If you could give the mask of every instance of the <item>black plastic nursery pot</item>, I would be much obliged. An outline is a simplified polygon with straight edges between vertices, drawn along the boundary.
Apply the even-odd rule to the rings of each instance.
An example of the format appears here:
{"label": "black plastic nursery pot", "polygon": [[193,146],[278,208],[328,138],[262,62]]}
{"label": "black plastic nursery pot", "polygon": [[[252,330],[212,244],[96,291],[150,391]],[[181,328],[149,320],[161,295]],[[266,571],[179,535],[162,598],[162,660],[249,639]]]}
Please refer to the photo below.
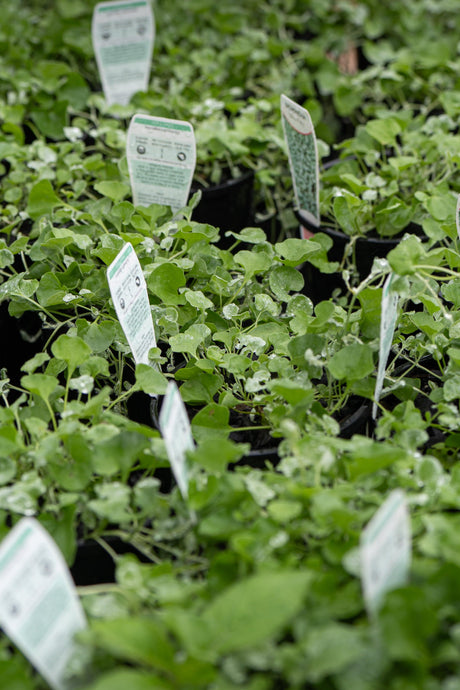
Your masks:
{"label": "black plastic nursery pot", "polygon": [[[366,236],[355,238],[352,250],[353,262],[360,280],[364,280],[371,271],[374,258],[385,258],[391,249],[395,248],[399,244],[400,238],[381,238]],[[346,287],[340,273],[326,274],[321,273],[317,268],[307,262],[300,268],[305,279],[306,292],[315,303],[330,298],[334,290],[338,289],[342,292],[346,292]],[[339,230],[325,226],[315,227],[309,221],[302,210],[295,208],[294,213],[301,226],[302,237],[306,239],[313,238],[315,233],[320,232],[330,237],[333,243],[328,253],[328,261],[342,263],[345,252],[351,241],[350,237]]]}
{"label": "black plastic nursery pot", "polygon": [[237,232],[252,224],[253,212],[254,180],[254,171],[247,171],[237,178],[229,180],[215,186],[205,187],[192,186],[191,195],[201,188],[202,198],[193,213],[193,221],[207,223],[220,229],[222,233],[219,245],[223,248],[228,248],[234,241],[233,237],[228,238],[223,235],[227,230]]}

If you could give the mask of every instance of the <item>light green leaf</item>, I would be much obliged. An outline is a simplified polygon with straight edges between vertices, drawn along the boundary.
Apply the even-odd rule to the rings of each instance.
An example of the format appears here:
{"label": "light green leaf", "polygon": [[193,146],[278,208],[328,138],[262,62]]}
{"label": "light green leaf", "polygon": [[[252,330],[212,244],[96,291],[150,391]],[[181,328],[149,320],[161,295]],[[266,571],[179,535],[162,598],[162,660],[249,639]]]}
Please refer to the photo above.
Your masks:
{"label": "light green leaf", "polygon": [[304,279],[301,273],[294,268],[286,265],[287,266],[275,266],[269,275],[269,282],[270,288],[276,297],[283,301],[288,301],[291,297],[290,292],[300,292],[304,285]]}
{"label": "light green leaf", "polygon": [[55,193],[49,180],[42,180],[31,188],[26,211],[31,218],[35,220],[50,213],[56,207],[63,205],[63,203]]}
{"label": "light green leaf", "polygon": [[[208,438],[204,435],[204,440],[199,441],[198,445],[189,455],[191,462],[198,464],[210,473],[219,473],[224,472],[228,464],[236,462],[242,458],[250,449],[250,444],[237,444],[231,441],[221,434],[214,437],[210,436]],[[196,433],[196,427],[193,431],[194,437],[198,440]]]}
{"label": "light green leaf", "polygon": [[402,240],[395,249],[392,249],[387,256],[388,261],[393,271],[399,275],[408,275],[417,272],[417,265],[421,263],[426,254],[425,248],[418,237],[414,235],[409,235]]}
{"label": "light green leaf", "polygon": [[183,304],[184,298],[178,294],[179,288],[184,287],[186,283],[184,272],[177,265],[170,263],[165,263],[156,267],[149,276],[147,280],[148,289],[154,294],[159,297],[163,304],[170,305]]}
{"label": "light green leaf", "polygon": [[184,294],[186,301],[192,306],[201,311],[204,311],[215,308],[213,302],[206,297],[201,290],[187,290]]}
{"label": "light green leaf", "polygon": [[130,188],[127,184],[117,181],[111,180],[113,181],[103,181],[99,182],[94,185],[94,189],[104,196],[110,198],[115,204],[121,201],[131,192]]}
{"label": "light green leaf", "polygon": [[374,120],[370,120],[366,123],[365,128],[369,135],[371,136],[384,146],[389,145],[394,145],[396,142],[396,137],[401,131],[401,126],[395,118],[384,118],[386,119]]}
{"label": "light green leaf", "polygon": [[139,663],[151,668],[157,668],[167,672],[171,671],[174,664],[175,651],[170,642],[163,625],[152,617],[142,617],[135,617],[96,621],[92,624],[91,628],[96,645],[127,661],[134,663]]}
{"label": "light green leaf", "polygon": [[211,330],[204,324],[193,324],[183,333],[170,337],[170,343],[171,347],[174,352],[188,353],[194,357],[196,357],[197,348],[204,343],[207,337],[211,334]]}
{"label": "light green leaf", "polygon": [[302,239],[298,238],[290,238],[275,244],[275,250],[277,255],[282,258],[284,263],[288,266],[295,267],[301,264],[313,255],[321,251],[322,249],[321,245],[313,240]]}
{"label": "light green leaf", "polygon": [[215,403],[211,403],[202,408],[194,417],[192,421],[192,430],[194,438],[199,442],[211,438],[218,438],[222,439],[226,437],[230,431],[229,420],[229,410],[226,406]]}
{"label": "light green leaf", "polygon": [[146,364],[137,364],[135,373],[136,379],[135,389],[140,390],[149,395],[163,395],[165,394],[168,382],[166,378],[158,369]]}
{"label": "light green leaf", "polygon": [[24,388],[32,393],[37,395],[43,399],[48,400],[50,396],[54,391],[58,385],[58,380],[54,376],[38,373],[25,375],[21,379],[21,384]]}
{"label": "light green leaf", "polygon": [[65,361],[68,368],[68,377],[70,377],[78,366],[86,361],[92,353],[91,349],[83,339],[77,336],[73,337],[63,334],[52,344],[51,349],[54,356]]}
{"label": "light green leaf", "polygon": [[253,252],[245,250],[241,250],[235,254],[235,259],[236,263],[242,266],[244,270],[246,279],[249,279],[256,274],[261,273],[265,273],[272,266],[272,258],[267,253],[261,252]]}
{"label": "light green leaf", "polygon": [[253,647],[273,638],[280,633],[298,611],[302,609],[305,595],[311,578],[309,573],[298,571],[279,571],[259,574],[231,585],[210,604],[201,617],[204,625],[212,635],[209,641],[210,649],[220,654],[224,654]]}
{"label": "light green leaf", "polygon": [[374,367],[372,351],[370,347],[364,344],[357,343],[346,346],[334,354],[329,361],[327,366],[331,374],[338,380],[346,380],[348,383],[362,379],[368,376],[374,371]]}
{"label": "light green leaf", "polygon": [[[159,677],[154,674],[142,670],[128,669],[124,667],[112,670],[104,674],[96,681],[86,686],[86,690],[128,690],[165,690],[171,690],[171,686],[169,682],[164,681]],[[23,690],[28,690],[25,686]]]}

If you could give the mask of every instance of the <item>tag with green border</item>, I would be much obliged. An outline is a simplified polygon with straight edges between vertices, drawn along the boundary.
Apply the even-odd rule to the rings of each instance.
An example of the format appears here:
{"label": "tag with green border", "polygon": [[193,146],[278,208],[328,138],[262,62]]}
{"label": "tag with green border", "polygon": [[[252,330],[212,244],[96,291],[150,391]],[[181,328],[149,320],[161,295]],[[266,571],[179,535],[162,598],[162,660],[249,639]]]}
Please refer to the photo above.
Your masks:
{"label": "tag with green border", "polygon": [[456,224],[458,236],[460,239],[460,193],[457,198],[456,215]]}
{"label": "tag with green border", "polygon": [[398,302],[398,294],[389,291],[394,277],[392,272],[387,278],[383,287],[381,307],[380,335],[379,352],[379,359],[377,376],[374,394],[374,401],[372,411],[372,416],[374,420],[377,415],[377,406],[382,391],[387,362],[391,347],[396,323]]}
{"label": "tag with green border", "polygon": [[382,604],[385,594],[389,591],[407,583],[411,558],[411,539],[410,518],[404,491],[397,489],[391,493],[362,532],[360,547],[361,575],[364,598],[369,615],[374,615]]}
{"label": "tag with green border", "polygon": [[100,2],[94,9],[92,21],[92,37],[93,47],[105,97],[108,104],[116,104],[127,105],[135,92],[148,90],[155,33],[155,25],[150,0],[121,0],[116,2]]}
{"label": "tag with green border", "polygon": [[66,675],[66,668],[75,650],[74,635],[86,627],[86,620],[72,579],[62,554],[48,532],[33,518],[23,518],[4,539],[0,546],[0,624],[7,635],[55,690],[65,690],[71,686]]}
{"label": "tag with green border", "polygon": [[281,95],[281,115],[284,134],[288,150],[289,161],[294,190],[296,204],[314,228],[318,228],[320,224],[319,197],[319,170],[317,146],[315,133],[312,121],[308,111],[284,95]]}
{"label": "tag with green border", "polygon": [[149,364],[148,354],[150,349],[156,346],[156,341],[146,283],[139,260],[132,245],[127,242],[107,270],[107,278],[115,310],[132,352],[136,364]]}
{"label": "tag with green border", "polygon": [[153,203],[170,206],[174,212],[186,205],[187,203],[196,162],[196,148],[194,131],[192,125],[185,121],[136,114],[131,120],[128,132],[126,153],[133,197],[134,206],[148,206]]}
{"label": "tag with green border", "polygon": [[160,414],[160,426],[166,447],[172,470],[182,495],[186,499],[188,495],[188,471],[186,457],[186,451],[194,449],[194,443],[189,420],[180,392],[175,382],[170,381],[165,395]]}

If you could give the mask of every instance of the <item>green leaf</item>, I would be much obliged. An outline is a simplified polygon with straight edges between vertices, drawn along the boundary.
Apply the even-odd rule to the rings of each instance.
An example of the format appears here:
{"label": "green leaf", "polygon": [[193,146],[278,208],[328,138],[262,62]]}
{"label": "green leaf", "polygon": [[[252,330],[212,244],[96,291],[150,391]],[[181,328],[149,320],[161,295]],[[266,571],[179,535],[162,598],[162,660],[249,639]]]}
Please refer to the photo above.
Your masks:
{"label": "green leaf", "polygon": [[93,353],[98,353],[103,352],[109,348],[116,336],[116,327],[114,323],[109,321],[92,322],[83,335],[83,339],[91,349]]}
{"label": "green leaf", "polygon": [[77,336],[73,337],[63,334],[52,344],[51,349],[54,356],[65,361],[68,368],[68,377],[70,378],[77,367],[85,362],[92,353],[90,346],[81,338]]}
{"label": "green leaf", "polygon": [[[198,464],[210,473],[222,473],[230,463],[234,463],[241,459],[250,449],[250,444],[237,444],[231,441],[224,436],[216,434],[216,436],[203,437],[196,448],[189,453],[190,461]],[[196,428],[192,432],[196,439]]]}
{"label": "green leaf", "polygon": [[[208,373],[200,370],[196,370],[192,378],[188,380],[181,386],[180,391],[184,402],[193,404],[198,403],[208,403],[213,402],[214,397],[223,383],[223,376]],[[180,376],[176,375],[176,378],[180,380]]]}
{"label": "green leaf", "polygon": [[[140,670],[129,669],[121,668],[112,670],[104,674],[97,680],[89,685],[86,685],[86,690],[128,690],[166,690],[171,690],[171,684],[163,680],[154,674]],[[25,685],[23,690],[29,690]]]}
{"label": "green leaf", "polygon": [[169,611],[165,618],[192,655],[211,660],[223,655],[257,646],[278,636],[297,613],[303,609],[305,596],[311,581],[311,573],[287,570],[283,571],[260,573],[231,585],[215,598],[200,616],[179,610]]}
{"label": "green leaf", "polygon": [[275,250],[278,256],[282,258],[284,263],[289,266],[294,267],[298,266],[315,254],[322,250],[322,246],[313,240],[302,239],[298,238],[290,238],[275,244]]}
{"label": "green leaf", "polygon": [[315,683],[330,675],[339,673],[362,655],[366,648],[361,630],[348,625],[337,623],[316,626],[308,634],[303,646],[305,650],[305,661],[308,679]]}
{"label": "green leaf", "polygon": [[375,214],[376,229],[379,235],[390,237],[402,232],[409,224],[414,214],[413,208],[409,206],[393,196],[390,200],[386,200],[377,207]]}
{"label": "green leaf", "polygon": [[58,380],[54,376],[38,373],[26,375],[21,378],[21,384],[24,388],[32,393],[37,395],[44,400],[48,400],[50,396],[54,391],[58,385]]}
{"label": "green leaf", "polygon": [[380,329],[382,290],[381,288],[375,288],[367,287],[359,293],[358,297],[361,307],[360,325],[363,335],[368,338],[374,338],[379,337]]}
{"label": "green leaf", "polygon": [[346,380],[348,383],[359,380],[368,376],[374,371],[374,366],[372,352],[371,348],[364,344],[357,343],[346,346],[334,354],[329,361],[327,366],[331,374],[338,380]]}
{"label": "green leaf", "polygon": [[426,251],[418,237],[414,235],[407,235],[398,245],[398,246],[390,251],[387,256],[388,261],[393,271],[399,275],[408,275],[416,273],[418,265],[426,255]]}
{"label": "green leaf", "polygon": [[38,368],[42,366],[42,365],[50,360],[50,356],[45,352],[41,352],[36,354],[35,356],[27,361],[22,365],[21,370],[29,374],[32,374]]}
{"label": "green leaf", "polygon": [[123,483],[119,482],[113,482],[96,486],[96,493],[98,497],[89,501],[87,505],[96,515],[113,523],[119,523],[130,522],[133,518],[130,506],[131,489]]}
{"label": "green leaf", "polygon": [[199,442],[211,438],[225,438],[230,431],[229,420],[229,410],[226,406],[215,403],[211,403],[202,408],[194,417],[192,421],[192,429],[194,438]]}
{"label": "green leaf", "polygon": [[392,445],[377,442],[370,439],[358,438],[350,449],[350,457],[346,464],[350,479],[354,480],[358,477],[376,472],[397,462],[407,459],[407,451]]}
{"label": "green leaf", "polygon": [[[166,672],[171,672],[175,664],[175,651],[170,642],[163,625],[152,617],[138,617],[122,618],[108,620],[94,621],[91,627],[94,641],[98,647],[105,649],[118,657],[130,662],[144,665],[151,668],[161,669]],[[124,689],[132,687],[128,684]]]}
{"label": "green leaf", "polygon": [[386,119],[374,120],[370,120],[366,123],[365,128],[368,134],[371,136],[384,146],[389,145],[395,145],[397,135],[401,133],[401,126],[395,118],[384,118]]}
{"label": "green leaf", "polygon": [[123,430],[123,431],[102,442],[95,444],[92,455],[91,460],[94,471],[103,476],[110,476],[120,471],[126,476],[135,463],[142,455],[144,450],[148,447],[149,443],[148,439],[141,434],[134,431]]}
{"label": "green leaf", "polygon": [[281,524],[290,522],[301,515],[302,511],[302,504],[298,501],[282,499],[275,499],[268,504],[267,511],[272,519]]}
{"label": "green leaf", "polygon": [[379,616],[379,624],[386,649],[391,659],[403,662],[413,662],[422,667],[429,664],[432,657],[432,652],[430,643],[439,627],[438,612],[428,598],[420,595],[420,588],[415,586],[402,588],[387,594],[386,602]]}
{"label": "green leaf", "polygon": [[164,304],[169,305],[183,304],[184,298],[178,294],[179,288],[184,287],[186,283],[184,272],[177,265],[170,263],[165,263],[156,267],[149,276],[147,280],[147,284],[149,289],[153,294],[157,295]]}
{"label": "green leaf", "polygon": [[36,687],[36,681],[32,678],[28,664],[24,663],[24,660],[13,656],[6,659],[0,659],[0,676],[2,680],[2,684],[9,690],[34,690]]}
{"label": "green leaf", "polygon": [[301,273],[291,266],[275,266],[269,275],[269,282],[270,288],[276,297],[283,301],[288,301],[291,297],[290,292],[300,292],[304,285],[304,279]]}
{"label": "green leaf", "polygon": [[242,266],[244,270],[246,280],[251,279],[255,274],[267,272],[272,264],[272,259],[266,252],[253,252],[245,250],[241,250],[235,254],[235,259],[236,263]]}
{"label": "green leaf", "polygon": [[201,311],[204,311],[215,308],[213,302],[206,297],[201,290],[187,290],[184,294],[186,301],[192,306]]}
{"label": "green leaf", "polygon": [[174,352],[188,353],[194,357],[197,357],[197,348],[204,343],[206,339],[211,333],[209,327],[204,324],[193,324],[183,333],[170,337],[170,343],[171,347]]}
{"label": "green leaf", "polygon": [[35,220],[50,213],[55,208],[64,204],[59,198],[58,198],[53,189],[49,180],[42,180],[33,186],[30,191],[26,211],[31,218]]}
{"label": "green leaf", "polygon": [[219,654],[224,654],[253,647],[279,634],[291,620],[303,607],[305,595],[311,580],[310,573],[298,571],[278,571],[258,574],[236,583],[229,587],[210,604],[201,617],[204,625],[211,633],[210,648]]}
{"label": "green leaf", "polygon": [[61,304],[65,304],[64,299],[67,293],[67,289],[63,287],[55,273],[47,272],[42,275],[36,291],[38,301],[43,307],[47,307]]}
{"label": "green leaf", "polygon": [[104,196],[109,198],[115,203],[122,201],[125,197],[129,195],[131,191],[129,186],[127,184],[114,180],[109,181],[102,181],[94,184],[94,189]]}
{"label": "green leaf", "polygon": [[146,364],[137,364],[135,372],[136,380],[135,389],[140,390],[149,395],[164,395],[169,381],[166,378],[158,369]]}
{"label": "green leaf", "polygon": [[356,210],[352,208],[352,204],[350,202],[351,195],[344,196],[339,196],[334,199],[333,204],[333,209],[335,217],[340,227],[348,236],[353,236],[361,233],[357,224],[357,217]]}
{"label": "green leaf", "polygon": [[47,137],[54,140],[59,140],[63,135],[63,130],[67,123],[67,102],[63,100],[54,100],[51,108],[45,110],[44,108],[31,110],[31,117],[34,122],[42,134]]}
{"label": "green leaf", "polygon": [[265,242],[267,238],[265,232],[261,228],[255,227],[250,227],[242,229],[239,233],[229,231],[228,234],[238,239],[250,244],[260,244]]}
{"label": "green leaf", "polygon": [[15,477],[17,468],[14,460],[10,458],[4,457],[0,457],[0,485],[3,485],[7,484]]}
{"label": "green leaf", "polygon": [[76,533],[74,521],[76,509],[76,504],[63,509],[60,516],[53,515],[41,514],[39,518],[40,523],[45,527],[58,546],[69,566],[73,565],[77,548]]}

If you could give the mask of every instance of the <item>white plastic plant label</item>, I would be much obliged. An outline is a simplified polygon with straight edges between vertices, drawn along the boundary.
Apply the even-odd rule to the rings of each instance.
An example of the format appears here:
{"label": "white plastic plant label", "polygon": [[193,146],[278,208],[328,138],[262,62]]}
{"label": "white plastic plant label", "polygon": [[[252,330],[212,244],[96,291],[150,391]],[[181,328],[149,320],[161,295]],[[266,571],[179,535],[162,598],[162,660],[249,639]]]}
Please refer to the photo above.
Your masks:
{"label": "white plastic plant label", "polygon": [[398,302],[398,294],[390,291],[394,276],[392,272],[387,278],[384,284],[382,294],[380,332],[379,355],[379,360],[372,412],[373,420],[377,415],[377,405],[382,391],[387,362],[391,347],[396,323]]}
{"label": "white plastic plant label", "polygon": [[281,95],[281,111],[283,131],[288,149],[289,161],[294,190],[296,204],[312,225],[316,228],[320,226],[319,198],[319,170],[316,137],[310,115],[307,110],[284,95]]}
{"label": "white plastic plant label", "polygon": [[112,298],[117,316],[125,334],[132,352],[136,364],[149,364],[148,354],[150,349],[156,346],[156,341],[146,283],[139,260],[132,245],[127,242],[107,270],[107,277]]}
{"label": "white plastic plant label", "polygon": [[71,658],[75,648],[73,640],[75,633],[86,627],[86,620],[72,579],[62,554],[46,530],[33,518],[23,518],[4,539],[0,546],[0,623],[7,636],[12,640],[52,687],[58,690],[64,690],[68,685],[66,681],[66,667]]}
{"label": "white plastic plant label", "polygon": [[92,38],[95,55],[105,97],[109,105],[114,104],[126,105],[134,93],[147,90],[150,74],[155,31],[154,20],[150,0],[122,0],[114,2],[100,2],[94,9],[92,21]]}
{"label": "white plastic plant label", "polygon": [[175,382],[170,381],[164,398],[160,414],[160,427],[165,443],[168,455],[174,475],[182,495],[186,499],[188,495],[188,474],[186,458],[186,451],[194,449],[194,442],[188,417],[180,392]]}
{"label": "white plastic plant label", "polygon": [[185,121],[137,114],[131,119],[127,140],[127,159],[134,205],[147,206],[153,203],[170,206],[174,212],[186,205],[196,164],[196,148],[194,131],[192,125]]}
{"label": "white plastic plant label", "polygon": [[460,238],[460,193],[457,198],[456,213],[456,224],[458,237]]}
{"label": "white plastic plant label", "polygon": [[363,531],[361,537],[360,551],[362,586],[367,610],[370,615],[375,614],[383,601],[386,592],[403,585],[407,582],[411,558],[411,539],[410,518],[404,492],[398,489],[393,491],[376,513]]}

